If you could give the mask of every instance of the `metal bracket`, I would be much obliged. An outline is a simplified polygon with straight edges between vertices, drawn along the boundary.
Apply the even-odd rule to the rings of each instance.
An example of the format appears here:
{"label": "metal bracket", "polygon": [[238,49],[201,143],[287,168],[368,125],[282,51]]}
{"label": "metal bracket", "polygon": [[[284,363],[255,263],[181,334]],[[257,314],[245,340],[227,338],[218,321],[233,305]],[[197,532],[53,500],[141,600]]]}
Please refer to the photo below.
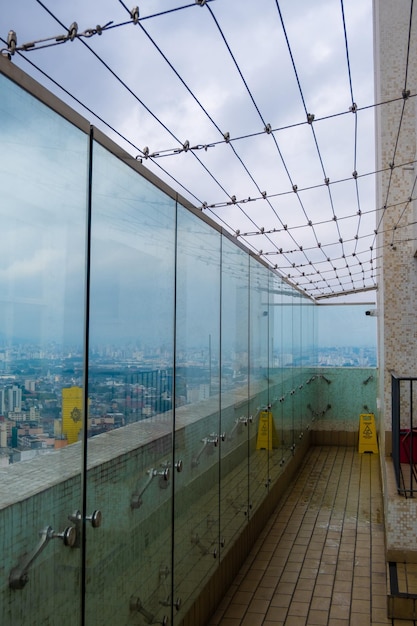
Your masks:
{"label": "metal bracket", "polygon": [[12,569],[9,576],[9,586],[11,589],[18,590],[23,589],[29,580],[28,571],[33,563],[49,542],[53,539],[58,538],[62,540],[65,546],[74,547],[77,537],[77,529],[72,526],[66,527],[63,532],[58,533],[53,530],[51,526],[48,526],[39,532],[41,538],[35,549],[27,556],[22,560],[21,564]]}
{"label": "metal bracket", "polygon": [[[131,509],[141,508],[139,507],[143,504],[142,497],[144,493],[148,488],[152,481],[154,477],[160,476],[160,487],[165,489],[168,485],[168,482],[170,478],[170,469],[167,463],[164,463],[161,470],[153,468],[147,470],[148,480],[140,491],[136,490],[131,497]],[[179,469],[180,466],[176,464],[177,471],[182,471],[182,463],[181,465],[181,469]]]}
{"label": "metal bracket", "polygon": [[167,626],[169,622],[169,618],[167,616],[163,616],[162,621],[156,621],[155,616],[143,606],[142,602],[140,598],[136,596],[131,596],[129,606],[131,612],[135,611],[141,613],[148,624],[160,624],[163,626]]}

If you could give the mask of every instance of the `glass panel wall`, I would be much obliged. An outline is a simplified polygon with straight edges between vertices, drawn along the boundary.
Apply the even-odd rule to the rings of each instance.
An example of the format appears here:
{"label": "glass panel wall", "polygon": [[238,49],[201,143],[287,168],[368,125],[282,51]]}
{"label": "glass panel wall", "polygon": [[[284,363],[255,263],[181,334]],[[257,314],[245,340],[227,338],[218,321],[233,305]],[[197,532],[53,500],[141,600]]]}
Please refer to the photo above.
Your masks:
{"label": "glass panel wall", "polygon": [[293,290],[285,284],[282,296],[282,394],[281,398],[283,427],[283,446],[285,449],[285,461],[292,455],[294,444],[294,419],[293,396],[291,392],[293,389],[293,330],[294,323],[293,316]]}
{"label": "glass panel wall", "polygon": [[293,321],[292,352],[292,381],[290,394],[294,421],[294,442],[297,445],[302,437],[302,402],[301,398],[302,386],[301,388],[303,378],[302,373],[302,298],[300,293],[294,291],[293,295],[292,316]]}
{"label": "glass panel wall", "polygon": [[254,423],[255,427],[252,431],[249,453],[249,505],[252,511],[256,510],[264,497],[269,483],[268,474],[269,425],[269,387],[268,383],[269,371],[269,284],[270,272],[263,266],[251,257],[249,273],[250,281],[250,300],[249,309],[250,313],[249,370],[249,390],[251,401],[251,412],[254,417]]}
{"label": "glass panel wall", "polygon": [[302,428],[304,435],[311,426],[312,420],[311,403],[314,398],[314,385],[311,385],[311,379],[314,373],[313,366],[316,360],[316,354],[315,311],[315,306],[308,298],[304,297],[302,301],[302,337],[303,341],[301,354],[302,364],[302,379],[301,384],[303,385],[302,394]]}
{"label": "glass panel wall", "polygon": [[283,409],[284,405],[282,401],[283,387],[283,369],[282,365],[283,349],[283,324],[282,303],[284,283],[280,277],[272,275],[270,280],[269,301],[269,337],[270,349],[269,358],[270,362],[269,369],[269,387],[270,389],[269,400],[273,420],[272,425],[276,435],[271,447],[269,465],[270,466],[269,475],[272,484],[275,481],[281,471],[284,456],[285,446],[285,437],[283,423]]}
{"label": "glass panel wall", "polygon": [[98,509],[102,515],[102,524],[96,529],[93,519],[88,521],[86,531],[86,623],[102,625],[102,614],[106,615],[107,623],[127,622],[130,612],[138,612],[159,622],[171,615],[172,469],[173,422],[172,381],[174,345],[175,202],[95,142],[93,152],[89,340],[89,410],[87,459],[88,463],[86,516],[91,518]]}
{"label": "glass panel wall", "polygon": [[249,325],[249,256],[227,238],[222,236],[221,334],[221,432],[226,433],[225,443],[221,447],[220,476],[220,535],[223,546],[226,550],[232,545],[248,518],[248,447],[254,427],[250,409],[248,383]]}
{"label": "glass panel wall", "polygon": [[[0,447],[2,554],[0,618],[1,626],[62,625],[112,626],[116,623],[179,623],[239,536],[291,457],[299,435],[308,427],[307,356],[315,344],[313,305],[226,235],[170,197],[137,171],[139,166],[116,157],[116,146],[95,131],[91,142],[89,124],[76,127],[1,76],[0,133],[4,150],[0,159],[3,237],[0,253]],[[311,402],[311,415],[319,410],[316,402]]]}
{"label": "glass panel wall", "polygon": [[[0,460],[2,479],[0,494],[1,529],[0,622],[6,626],[31,623],[72,626],[80,621],[80,550],[70,548],[80,539],[67,517],[81,506],[82,428],[82,416],[85,289],[86,166],[88,151],[88,136],[54,113],[21,89],[0,75],[0,136],[2,148],[0,156],[1,222],[0,271]],[[65,477],[69,491],[63,499],[59,483]]]}
{"label": "glass panel wall", "polygon": [[208,577],[217,566],[219,553],[219,469],[220,449],[225,443],[220,421],[220,290],[221,234],[179,205],[177,213],[176,309],[175,378],[176,431],[174,457],[183,459],[184,467],[175,483],[174,506],[174,597],[181,600],[180,616],[187,610]]}

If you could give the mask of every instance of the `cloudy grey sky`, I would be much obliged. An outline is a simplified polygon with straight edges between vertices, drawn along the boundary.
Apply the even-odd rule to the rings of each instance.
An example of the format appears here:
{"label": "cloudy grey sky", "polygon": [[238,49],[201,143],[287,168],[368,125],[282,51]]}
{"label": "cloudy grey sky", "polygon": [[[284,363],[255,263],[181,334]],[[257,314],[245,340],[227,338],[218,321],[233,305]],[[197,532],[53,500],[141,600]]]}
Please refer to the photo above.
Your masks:
{"label": "cloudy grey sky", "polygon": [[[320,0],[313,3],[303,0],[214,0],[202,5],[174,0],[141,0],[139,24],[134,25],[127,9],[133,8],[118,0],[41,0],[23,0],[3,3],[0,36],[6,41],[9,29],[16,31],[18,44],[62,34],[75,21],[78,25],[78,33],[113,22],[102,35],[80,38],[56,46],[13,55],[13,61],[69,103],[128,150],[133,157],[142,156],[146,146],[156,157],[142,162],[193,203],[235,235],[298,286],[316,297],[375,286],[375,273],[370,248],[374,242],[375,203],[374,170],[372,35],[372,0]],[[34,63],[129,141],[123,140],[24,60]],[[208,149],[181,150],[184,143]],[[315,116],[312,125],[306,122],[306,112]],[[368,301],[374,292],[360,295]],[[224,133],[230,133],[230,143],[224,140]],[[358,112],[348,110],[356,103]]]}

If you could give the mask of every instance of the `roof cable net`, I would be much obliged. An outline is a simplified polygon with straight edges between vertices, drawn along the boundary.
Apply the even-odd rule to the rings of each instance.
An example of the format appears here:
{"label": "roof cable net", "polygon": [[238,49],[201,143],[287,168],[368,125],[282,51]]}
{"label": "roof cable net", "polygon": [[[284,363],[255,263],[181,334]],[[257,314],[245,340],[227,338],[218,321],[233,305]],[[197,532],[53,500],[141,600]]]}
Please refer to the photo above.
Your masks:
{"label": "roof cable net", "polygon": [[[392,206],[390,182],[397,169],[414,168],[414,162],[395,162],[405,114],[415,96],[408,83],[408,60],[411,53],[412,3],[403,90],[387,102],[374,102],[372,55],[372,2],[327,0],[319,5],[305,4],[301,15],[299,4],[288,0],[263,2],[262,10],[250,0],[177,2],[167,10],[161,2],[130,7],[120,0],[78,4],[37,0],[28,7],[27,20],[16,19],[19,13],[10,6],[2,20],[14,18],[15,29],[1,34],[2,55],[40,75],[92,120],[131,154],[168,183],[271,266],[290,283],[316,299],[375,289],[378,264],[383,252],[382,247],[410,239],[412,231],[406,219],[400,218],[383,240],[377,237],[383,226],[383,215]],[[374,148],[374,120],[376,107],[392,107],[398,131],[390,162],[376,172]],[[377,176],[388,176],[384,207],[375,206],[375,188]],[[408,192],[401,204],[403,216],[416,194],[416,179],[413,175]],[[89,80],[80,80],[79,68]]]}

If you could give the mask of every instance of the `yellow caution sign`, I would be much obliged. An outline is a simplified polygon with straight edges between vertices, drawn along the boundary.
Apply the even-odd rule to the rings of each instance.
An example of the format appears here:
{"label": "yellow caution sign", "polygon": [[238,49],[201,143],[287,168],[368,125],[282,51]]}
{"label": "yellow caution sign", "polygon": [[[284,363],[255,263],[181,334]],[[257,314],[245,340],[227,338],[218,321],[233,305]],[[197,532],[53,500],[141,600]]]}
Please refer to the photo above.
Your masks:
{"label": "yellow caution sign", "polygon": [[258,450],[262,449],[271,450],[279,446],[279,441],[273,417],[272,412],[268,411],[261,411],[259,416],[258,431],[256,449]]}
{"label": "yellow caution sign", "polygon": [[359,453],[370,452],[374,453],[378,453],[378,446],[377,441],[375,419],[374,414],[360,414],[359,433]]}

